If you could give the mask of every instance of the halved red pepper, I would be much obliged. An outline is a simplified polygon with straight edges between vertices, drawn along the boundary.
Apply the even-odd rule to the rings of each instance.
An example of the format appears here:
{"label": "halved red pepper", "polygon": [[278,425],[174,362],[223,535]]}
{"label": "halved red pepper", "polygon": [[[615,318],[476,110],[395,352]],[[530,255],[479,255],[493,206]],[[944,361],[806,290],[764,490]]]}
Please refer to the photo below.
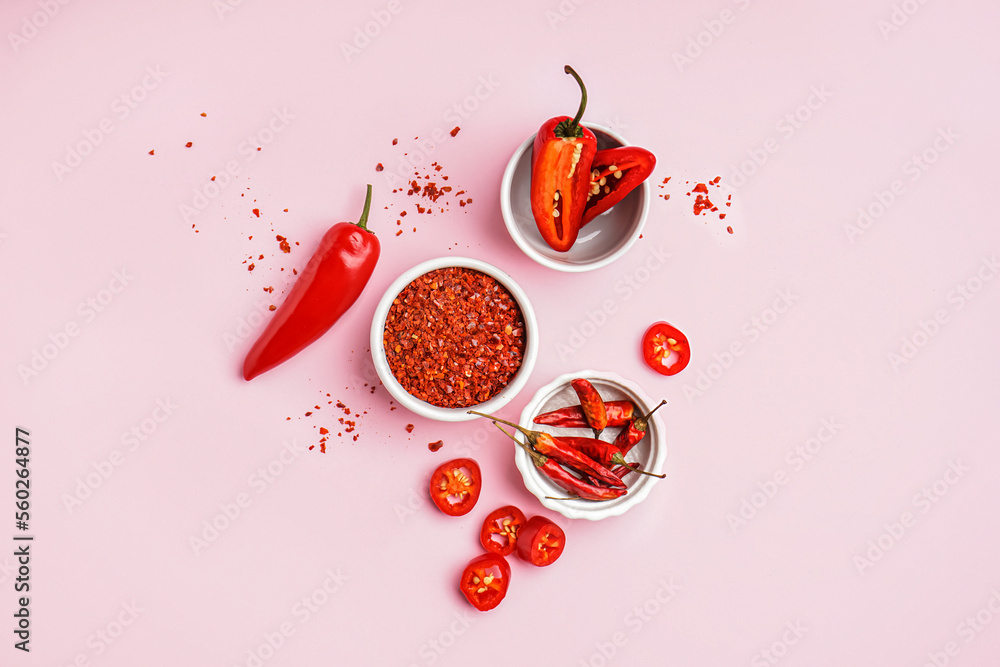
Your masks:
{"label": "halved red pepper", "polygon": [[459,584],[460,589],[470,603],[478,610],[485,611],[495,608],[506,595],[510,581],[510,567],[505,558],[499,555],[491,553],[486,553],[471,560],[464,569]]}
{"label": "halved red pepper", "polygon": [[555,562],[563,553],[565,546],[565,533],[559,526],[549,519],[541,515],[532,517],[522,529],[517,548],[517,553],[520,558],[536,566],[548,566]]}
{"label": "halved red pepper", "polygon": [[519,533],[528,520],[520,509],[512,505],[497,508],[487,516],[482,527],[480,537],[482,546],[488,551],[503,556],[509,555],[515,550]]}
{"label": "halved red pepper", "polygon": [[458,458],[442,464],[432,474],[429,487],[431,499],[440,510],[450,516],[461,516],[470,512],[477,502],[481,491],[481,471],[476,461],[466,458]]}
{"label": "halved red pepper", "polygon": [[575,244],[581,226],[590,186],[590,166],[596,151],[596,137],[593,132],[580,124],[587,100],[586,88],[578,74],[568,64],[564,70],[575,78],[582,91],[581,102],[575,117],[561,116],[546,121],[536,135],[532,148],[530,197],[533,216],[543,240],[556,251],[566,252]]}
{"label": "halved red pepper", "polygon": [[585,225],[614,206],[651,175],[656,163],[655,156],[649,151],[635,146],[627,146],[598,151],[594,156],[590,169],[590,186],[581,226]]}

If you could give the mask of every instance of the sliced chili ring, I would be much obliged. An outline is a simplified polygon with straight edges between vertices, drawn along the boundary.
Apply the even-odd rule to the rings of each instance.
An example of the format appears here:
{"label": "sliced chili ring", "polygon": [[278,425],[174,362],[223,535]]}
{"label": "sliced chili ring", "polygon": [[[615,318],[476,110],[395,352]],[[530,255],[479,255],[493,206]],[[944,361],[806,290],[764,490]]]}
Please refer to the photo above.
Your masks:
{"label": "sliced chili ring", "polygon": [[481,471],[476,461],[466,458],[460,458],[443,463],[432,474],[429,487],[431,499],[440,510],[450,516],[461,516],[470,512],[477,503],[481,490]]}
{"label": "sliced chili ring", "polygon": [[[680,330],[666,322],[657,322],[648,328],[642,339],[642,355],[646,364],[655,371],[664,375],[670,376],[680,372],[687,366],[690,360],[690,346],[687,338]],[[673,362],[668,364],[673,357]]]}
{"label": "sliced chili ring", "polygon": [[477,609],[481,611],[487,611],[496,607],[506,595],[510,580],[510,566],[504,557],[493,553],[486,553],[471,560],[466,566],[461,576],[459,587],[469,602]]}
{"label": "sliced chili ring", "polygon": [[563,530],[551,520],[543,516],[533,516],[519,532],[516,550],[520,558],[536,566],[546,566],[551,564],[559,558],[565,548],[565,535]]}
{"label": "sliced chili ring", "polygon": [[486,551],[503,556],[509,556],[516,549],[518,534],[527,522],[526,517],[520,509],[512,505],[508,505],[495,510],[486,517],[480,535],[481,543]]}

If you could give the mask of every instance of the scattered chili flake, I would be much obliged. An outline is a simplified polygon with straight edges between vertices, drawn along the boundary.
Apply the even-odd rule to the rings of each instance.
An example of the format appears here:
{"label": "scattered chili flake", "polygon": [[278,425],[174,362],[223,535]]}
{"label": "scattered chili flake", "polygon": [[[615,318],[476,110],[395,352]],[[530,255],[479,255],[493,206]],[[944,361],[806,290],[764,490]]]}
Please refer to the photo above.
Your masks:
{"label": "scattered chili flake", "polygon": [[273,293],[274,289],[273,286],[263,287],[263,291],[270,293]]}
{"label": "scattered chili flake", "polygon": [[154,150],[150,150],[148,154],[150,155],[154,155],[155,149]]}
{"label": "scattered chili flake", "polygon": [[460,129],[461,128],[457,126],[451,130],[450,133],[451,136],[454,137],[459,133]]}
{"label": "scattered chili flake", "polygon": [[398,143],[398,138],[394,138],[392,141],[392,145],[397,145]]}
{"label": "scattered chili flake", "polygon": [[311,416],[313,414],[312,411],[308,411],[303,414],[306,416]]}
{"label": "scattered chili flake", "polygon": [[732,226],[728,226],[727,228],[727,232],[730,234],[733,234],[733,230]]}
{"label": "scattered chili flake", "polygon": [[434,442],[428,443],[428,447],[430,451],[434,452],[438,451],[442,448],[443,444],[443,440],[439,440]]}
{"label": "scattered chili flake", "polygon": [[410,394],[433,405],[450,408],[467,407],[489,400],[511,381],[521,364],[526,340],[524,317],[512,296],[500,283],[486,274],[462,267],[449,267],[429,272],[411,282],[397,295],[388,313],[383,338],[383,343],[390,368],[396,378]]}
{"label": "scattered chili flake", "polygon": [[216,179],[216,176],[212,176],[210,180],[213,181],[217,180]]}
{"label": "scattered chili flake", "polygon": [[380,172],[384,170],[384,167],[382,163],[378,163],[375,168],[376,172]]}
{"label": "scattered chili flake", "polygon": [[188,142],[184,145],[189,148],[193,146],[193,142],[189,142],[191,141]]}
{"label": "scattered chili flake", "polygon": [[402,234],[403,233],[402,230],[398,230],[395,235],[398,236]]}
{"label": "scattered chili flake", "polygon": [[207,113],[203,112],[200,115],[203,117],[207,117]]}
{"label": "scattered chili flake", "polygon": [[405,426],[407,433],[411,433],[414,429],[414,424],[410,423]]}
{"label": "scattered chili flake", "polygon": [[253,208],[252,211],[256,217],[260,218],[260,212],[258,208]]}
{"label": "scattered chili flake", "polygon": [[279,247],[283,253],[290,253],[290,246],[286,238],[286,237],[280,235],[276,235],[276,239],[279,243]]}
{"label": "scattered chili flake", "polygon": [[250,263],[248,267],[248,271],[253,271],[255,267],[254,263]]}

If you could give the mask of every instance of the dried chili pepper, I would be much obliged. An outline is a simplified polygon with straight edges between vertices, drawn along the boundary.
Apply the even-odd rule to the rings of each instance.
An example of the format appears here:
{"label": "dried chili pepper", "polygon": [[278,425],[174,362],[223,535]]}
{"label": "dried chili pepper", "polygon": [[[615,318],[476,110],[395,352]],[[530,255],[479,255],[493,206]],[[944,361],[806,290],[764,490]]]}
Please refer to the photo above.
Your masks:
{"label": "dried chili pepper", "polygon": [[543,124],[536,135],[532,148],[530,197],[532,212],[538,229],[544,241],[556,251],[567,252],[576,241],[580,229],[590,187],[590,166],[596,151],[596,137],[592,131],[580,125],[587,101],[587,93],[582,79],[568,64],[563,70],[575,78],[581,89],[581,102],[575,117],[561,116],[552,118]]}
{"label": "dried chili pepper", "polygon": [[599,437],[601,433],[607,425],[608,417],[605,403],[597,390],[588,380],[581,378],[573,379],[571,384],[581,402],[581,407],[588,425],[594,430],[595,437]]}
{"label": "dried chili pepper", "polygon": [[[612,469],[612,473],[621,478],[623,472],[634,472],[664,479],[665,475],[654,473],[640,469],[636,463],[630,463],[625,460],[623,451],[615,444],[594,438],[571,436],[563,436],[559,439],[564,445],[574,448],[605,466]],[[620,471],[620,468],[610,468],[614,466],[622,466],[627,467],[628,471]]]}
{"label": "dried chili pepper", "polygon": [[608,468],[573,448],[565,446],[560,440],[545,432],[528,430],[514,423],[481,413],[470,411],[468,412],[492,419],[499,429],[498,421],[519,430],[526,438],[530,446],[539,453],[573,469],[581,474],[594,478],[604,485],[614,487],[624,486],[621,479],[612,474]]}
{"label": "dried chili pepper", "polygon": [[243,377],[248,381],[289,359],[322,336],[354,303],[361,294],[372,275],[380,254],[380,245],[376,236],[366,227],[371,203],[372,186],[368,185],[364,208],[358,223],[343,222],[333,225],[324,235],[317,250],[290,290],[289,294],[249,352],[244,362]]}
{"label": "dried chili pepper", "polygon": [[644,438],[648,428],[649,422],[654,412],[668,402],[665,399],[646,414],[630,421],[627,426],[620,431],[613,444],[618,447],[623,454],[627,453],[639,442]]}
{"label": "dried chili pepper", "polygon": [[[562,408],[538,415],[533,419],[534,423],[562,428],[585,428],[589,427],[581,405]],[[605,402],[605,407],[608,419],[606,427],[615,427],[624,426],[634,417],[635,407],[631,401],[625,400],[614,400]]]}
{"label": "dried chili pepper", "polygon": [[590,188],[581,226],[586,225],[598,216],[612,208],[649,177],[655,167],[656,159],[650,151],[635,146],[625,146],[599,151],[595,154],[590,170]]}
{"label": "dried chili pepper", "polygon": [[514,435],[497,426],[527,452],[532,459],[535,466],[555,484],[565,491],[583,499],[603,501],[612,500],[626,494],[628,490],[624,487],[617,487],[613,488],[596,485],[575,476],[552,459],[537,452],[527,445],[516,440]]}

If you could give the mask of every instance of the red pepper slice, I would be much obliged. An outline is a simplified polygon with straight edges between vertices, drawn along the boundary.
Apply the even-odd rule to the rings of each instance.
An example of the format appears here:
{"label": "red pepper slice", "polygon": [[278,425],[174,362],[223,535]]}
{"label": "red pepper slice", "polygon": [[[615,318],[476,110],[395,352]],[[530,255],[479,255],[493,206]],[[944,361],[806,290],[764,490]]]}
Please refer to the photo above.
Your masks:
{"label": "red pepper slice", "polygon": [[[650,368],[666,376],[670,376],[680,372],[687,366],[690,359],[690,346],[687,338],[680,330],[665,322],[657,322],[648,328],[642,339],[642,355],[645,362]],[[667,365],[673,353],[677,353],[677,358],[673,362]]]}
{"label": "red pepper slice", "polygon": [[571,384],[581,402],[581,407],[588,424],[594,431],[595,437],[599,437],[601,433],[608,424],[608,415],[604,401],[592,383],[582,378],[573,379]]}
{"label": "red pepper slice", "polygon": [[530,198],[533,216],[542,239],[556,251],[567,252],[576,241],[580,229],[590,187],[590,166],[596,150],[596,137],[592,131],[579,124],[587,102],[586,88],[578,74],[567,64],[565,71],[573,76],[579,84],[582,94],[581,102],[575,117],[561,116],[550,119],[543,124],[536,135],[532,149]]}
{"label": "red pepper slice", "polygon": [[466,566],[461,576],[459,587],[461,591],[472,605],[479,611],[487,611],[495,608],[505,598],[510,582],[510,566],[504,557],[491,553],[486,553],[471,560]]}
{"label": "red pepper slice", "polygon": [[565,545],[565,533],[559,526],[549,519],[543,516],[534,516],[527,523],[521,531],[517,546],[517,553],[520,558],[536,566],[548,566],[555,562],[563,553]]}
{"label": "red pepper slice", "polygon": [[495,510],[486,517],[482,528],[480,537],[482,546],[489,552],[508,557],[515,550],[519,533],[528,520],[520,509],[512,505],[508,505]]}
{"label": "red pepper slice", "polygon": [[380,254],[379,240],[366,226],[371,203],[372,186],[368,184],[365,205],[358,223],[339,223],[331,227],[322,238],[318,248],[291,288],[288,295],[246,357],[243,368],[243,377],[248,381],[289,359],[322,336],[353,305],[369,281]]}
{"label": "red pepper slice", "polygon": [[460,458],[443,463],[432,474],[429,487],[431,499],[440,510],[450,516],[461,516],[470,512],[477,502],[481,491],[481,471],[476,461],[466,458]]}
{"label": "red pepper slice", "polygon": [[590,172],[590,187],[581,225],[585,225],[614,206],[651,175],[656,163],[655,156],[648,150],[632,146],[626,146],[598,151],[594,156]]}

